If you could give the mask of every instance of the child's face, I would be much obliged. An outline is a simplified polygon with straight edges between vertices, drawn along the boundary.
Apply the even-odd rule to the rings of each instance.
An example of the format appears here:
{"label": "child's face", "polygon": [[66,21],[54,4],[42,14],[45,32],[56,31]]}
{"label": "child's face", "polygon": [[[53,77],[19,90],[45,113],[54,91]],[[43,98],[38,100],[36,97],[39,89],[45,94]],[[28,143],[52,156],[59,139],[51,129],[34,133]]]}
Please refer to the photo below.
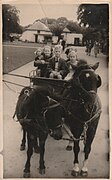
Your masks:
{"label": "child's face", "polygon": [[44,51],[45,56],[48,57],[50,56],[51,52],[51,50],[47,48],[45,48]]}
{"label": "child's face", "polygon": [[76,59],[75,54],[70,54],[69,57],[71,63],[75,63],[76,61]]}
{"label": "child's face", "polygon": [[55,49],[55,51],[54,52],[56,57],[60,57],[61,53],[61,49]]}
{"label": "child's face", "polygon": [[36,52],[36,55],[40,56],[42,52],[39,48]]}

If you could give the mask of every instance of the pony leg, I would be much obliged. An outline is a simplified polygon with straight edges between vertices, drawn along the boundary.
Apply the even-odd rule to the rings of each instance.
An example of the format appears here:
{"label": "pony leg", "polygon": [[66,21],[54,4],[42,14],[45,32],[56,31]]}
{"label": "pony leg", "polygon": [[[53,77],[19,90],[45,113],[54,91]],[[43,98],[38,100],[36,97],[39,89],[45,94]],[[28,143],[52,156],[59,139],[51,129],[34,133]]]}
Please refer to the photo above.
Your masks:
{"label": "pony leg", "polygon": [[92,126],[87,130],[87,136],[85,145],[84,150],[85,155],[85,159],[83,163],[83,166],[81,171],[81,175],[83,176],[87,176],[88,174],[88,167],[87,169],[88,162],[88,158],[91,151],[91,147],[93,140],[95,136],[98,123],[98,119],[99,120],[98,118],[95,123],[94,125],[94,123],[90,125]]}
{"label": "pony leg", "polygon": [[23,127],[23,135],[22,142],[20,146],[20,150],[22,151],[25,150],[26,138],[26,131]]}
{"label": "pony leg", "polygon": [[25,178],[29,178],[30,176],[30,163],[31,157],[33,153],[34,140],[34,136],[32,136],[27,133],[28,146],[27,155],[27,160],[25,166],[24,173],[23,177]]}
{"label": "pony leg", "polygon": [[38,140],[36,136],[34,139],[34,151],[35,153],[39,153],[40,151],[39,145],[38,144]]}
{"label": "pony leg", "polygon": [[74,166],[72,170],[72,173],[71,174],[76,177],[79,176],[79,170],[80,172],[79,165],[78,156],[80,149],[79,145],[79,141],[76,141],[75,140],[73,149],[74,153]]}
{"label": "pony leg", "polygon": [[81,170],[81,176],[86,177],[88,176],[88,166],[87,168],[88,163],[88,159],[91,149],[92,140],[91,142],[87,140],[84,148],[85,158],[83,162],[83,166]]}
{"label": "pony leg", "polygon": [[85,159],[83,163],[83,166],[81,170],[81,176],[86,177],[88,176],[88,168],[87,167],[88,163],[88,159]]}
{"label": "pony leg", "polygon": [[42,134],[40,138],[39,136],[39,140],[40,154],[39,167],[39,173],[43,175],[44,173],[45,175],[45,166],[44,162],[45,164],[44,160],[45,146],[45,142],[47,137],[42,137]]}

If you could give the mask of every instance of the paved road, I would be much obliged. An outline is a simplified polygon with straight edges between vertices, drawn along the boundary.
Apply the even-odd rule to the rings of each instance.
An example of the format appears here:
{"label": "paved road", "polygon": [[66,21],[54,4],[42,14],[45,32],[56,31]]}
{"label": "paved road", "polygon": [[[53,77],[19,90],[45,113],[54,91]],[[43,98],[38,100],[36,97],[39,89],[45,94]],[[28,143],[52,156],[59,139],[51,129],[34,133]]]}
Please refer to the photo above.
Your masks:
{"label": "paved road", "polygon": [[[108,178],[109,174],[109,163],[107,160],[107,154],[109,150],[109,140],[107,136],[107,131],[109,128],[108,104],[108,70],[106,61],[106,57],[104,55],[100,54],[98,58],[93,57],[93,51],[91,56],[85,56],[85,49],[79,46],[78,50],[78,54],[79,58],[83,58],[87,60],[91,64],[92,64],[98,61],[101,63],[97,71],[102,77],[102,86],[99,90],[98,93],[101,99],[103,107],[102,108],[102,113],[97,131],[96,136],[92,145],[92,150],[89,159],[89,173],[88,178]],[[3,93],[4,91],[3,98],[4,102],[3,109],[3,122],[4,126],[3,130],[4,130],[3,136],[4,140],[4,148],[3,152],[4,158],[4,178],[23,178],[23,171],[24,165],[26,158],[26,151],[22,152],[19,149],[21,141],[21,134],[22,136],[21,128],[18,122],[15,122],[12,118],[18,95],[22,87],[11,85],[6,86],[4,83],[3,88]],[[46,142],[46,151],[45,155],[46,169],[46,174],[42,177],[38,172],[38,157],[40,156],[34,153],[32,158],[31,165],[31,177],[34,178],[40,177],[55,178],[71,178],[71,172],[73,165],[73,152],[69,152],[65,150],[67,143],[66,141],[56,141],[49,137]],[[28,75],[30,70],[34,68],[32,62],[12,72],[17,74]],[[8,80],[25,85],[29,85],[29,79],[23,79],[15,77],[4,75],[4,79]],[[83,150],[81,150],[80,157],[80,162],[83,158]]]}

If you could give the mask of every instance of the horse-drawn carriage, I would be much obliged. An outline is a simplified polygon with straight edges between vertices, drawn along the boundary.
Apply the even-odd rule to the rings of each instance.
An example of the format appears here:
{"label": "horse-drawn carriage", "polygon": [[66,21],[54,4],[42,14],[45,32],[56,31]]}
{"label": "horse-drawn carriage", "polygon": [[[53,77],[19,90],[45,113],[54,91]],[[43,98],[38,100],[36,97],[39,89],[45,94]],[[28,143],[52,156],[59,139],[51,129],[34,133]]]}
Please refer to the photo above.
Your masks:
{"label": "horse-drawn carriage", "polygon": [[64,127],[69,137],[68,140],[73,141],[74,145],[73,152],[74,150],[74,166],[72,170],[72,176],[78,176],[80,172],[78,156],[80,150],[79,145],[80,140],[84,140],[84,153],[85,157],[81,171],[81,175],[84,176],[88,174],[87,161],[88,163],[88,157],[91,150],[91,145],[93,141],[95,135],[101,112],[101,106],[99,98],[97,94],[97,90],[101,85],[101,80],[100,76],[95,73],[96,67],[95,65],[91,66],[87,64],[82,66],[78,67],[71,80],[68,81],[64,80],[46,78],[42,77],[38,77],[35,71],[31,71],[29,75],[30,81],[30,86],[23,88],[19,96],[17,103],[15,114],[18,120],[27,133],[28,148],[27,153],[27,160],[25,164],[24,177],[30,177],[30,163],[31,157],[33,153],[33,149],[35,141],[35,138],[39,138],[40,157],[39,164],[39,172],[44,175],[45,171],[45,165],[44,158],[45,146],[45,142],[49,133],[54,139],[58,140],[63,139],[62,127],[63,129]]}

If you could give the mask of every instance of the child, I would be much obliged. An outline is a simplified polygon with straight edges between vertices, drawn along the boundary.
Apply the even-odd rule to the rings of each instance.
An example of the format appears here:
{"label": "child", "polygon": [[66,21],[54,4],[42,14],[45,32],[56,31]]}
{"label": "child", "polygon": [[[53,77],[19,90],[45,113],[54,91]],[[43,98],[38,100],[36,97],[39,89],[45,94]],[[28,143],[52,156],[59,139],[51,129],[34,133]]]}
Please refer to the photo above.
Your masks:
{"label": "child", "polygon": [[61,58],[62,48],[62,46],[60,45],[56,45],[54,49],[54,56],[49,60],[48,73],[50,78],[64,79],[67,74],[68,74],[69,70],[65,60]]}
{"label": "child", "polygon": [[[39,46],[36,51],[33,53],[36,55],[34,63],[35,64],[37,63],[37,60],[39,60],[43,59],[42,50],[41,46],[40,48]],[[34,65],[34,66],[35,66],[35,65]]]}
{"label": "child", "polygon": [[36,51],[34,52],[36,55],[34,62],[34,66],[37,67],[36,71],[36,75],[40,75],[38,73],[40,69],[41,71],[41,65],[43,58],[42,51],[41,47],[38,47]]}
{"label": "child", "polygon": [[65,78],[65,80],[68,80],[72,78],[72,76],[74,73],[77,66],[78,60],[77,62],[76,56],[76,52],[75,51],[71,51],[68,56],[69,59],[67,60],[67,64],[70,72],[69,73]]}
{"label": "child", "polygon": [[37,52],[36,50],[36,55],[38,51],[38,54],[40,55],[37,56],[35,62],[34,61],[34,66],[38,67],[39,70],[40,68],[40,76],[42,77],[46,77],[46,70],[49,62],[49,58],[53,57],[52,56],[51,51],[51,47],[49,46],[45,46],[42,51],[42,48],[41,50],[41,54],[39,50],[40,50],[40,48]]}
{"label": "child", "polygon": [[53,55],[53,50],[50,46],[46,45],[43,49],[43,54],[45,62],[49,62],[49,57],[50,59]]}
{"label": "child", "polygon": [[71,46],[69,47],[65,50],[65,53],[67,57],[67,59],[69,54],[72,50],[73,52],[73,47]]}
{"label": "child", "polygon": [[53,50],[50,46],[46,45],[45,47],[44,45],[43,52],[43,63],[42,61],[43,65],[41,71],[42,71],[41,76],[44,77],[48,77],[47,66],[48,68],[49,63],[49,59],[52,58],[53,54]]}

